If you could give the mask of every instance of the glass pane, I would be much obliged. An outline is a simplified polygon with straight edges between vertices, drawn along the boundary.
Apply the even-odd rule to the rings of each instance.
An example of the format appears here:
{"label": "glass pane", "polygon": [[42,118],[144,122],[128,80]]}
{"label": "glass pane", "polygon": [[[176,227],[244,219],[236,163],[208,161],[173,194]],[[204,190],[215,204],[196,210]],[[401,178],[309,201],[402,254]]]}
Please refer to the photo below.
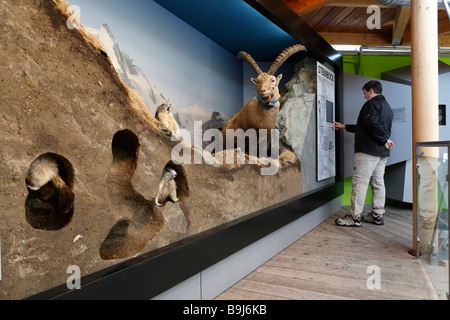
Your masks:
{"label": "glass pane", "polygon": [[418,232],[418,250],[424,266],[441,300],[442,299],[447,299],[447,293],[449,289],[449,280],[448,262],[449,258],[448,223],[448,198],[449,194],[448,187],[448,148],[430,147],[426,148],[422,147],[417,157],[417,210]]}

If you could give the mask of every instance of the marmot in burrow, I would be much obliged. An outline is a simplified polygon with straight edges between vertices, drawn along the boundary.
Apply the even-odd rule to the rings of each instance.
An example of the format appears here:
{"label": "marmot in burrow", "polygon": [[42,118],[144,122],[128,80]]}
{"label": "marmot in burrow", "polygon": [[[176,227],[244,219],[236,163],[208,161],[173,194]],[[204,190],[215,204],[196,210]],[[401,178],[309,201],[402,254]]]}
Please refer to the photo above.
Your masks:
{"label": "marmot in burrow", "polygon": [[164,103],[157,108],[155,115],[155,117],[162,125],[164,127],[170,131],[170,133],[177,134],[179,130],[179,126],[170,110],[172,106],[169,104]]}
{"label": "marmot in burrow", "polygon": [[174,180],[177,175],[176,171],[170,167],[166,166],[163,171],[160,180],[159,187],[159,191],[155,199],[156,204],[159,206],[163,206],[167,200],[171,200],[173,202],[178,202],[179,200],[177,197],[177,190],[176,181]]}
{"label": "marmot in burrow", "polygon": [[73,207],[74,194],[69,186],[64,181],[59,174],[59,167],[56,158],[50,154],[44,154],[35,159],[27,172],[25,181],[28,189],[33,191],[37,191],[41,200],[47,201],[55,195],[56,192],[58,199],[58,208],[61,213],[69,213]]}

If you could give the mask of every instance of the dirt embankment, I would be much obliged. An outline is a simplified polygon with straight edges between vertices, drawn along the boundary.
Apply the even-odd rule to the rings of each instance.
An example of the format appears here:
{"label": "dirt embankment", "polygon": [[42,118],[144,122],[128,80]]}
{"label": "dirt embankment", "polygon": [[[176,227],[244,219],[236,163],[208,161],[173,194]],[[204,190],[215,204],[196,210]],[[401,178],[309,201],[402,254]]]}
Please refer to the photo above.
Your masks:
{"label": "dirt embankment", "polygon": [[[1,262],[0,299],[22,299],[65,283],[70,275],[67,270],[69,266],[78,265],[83,276],[121,262],[139,253],[153,250],[294,196],[301,193],[301,175],[298,166],[285,167],[274,176],[262,177],[258,166],[220,167],[203,164],[176,166],[180,203],[178,208],[155,208],[153,201],[158,191],[159,180],[164,167],[171,161],[171,151],[176,142],[159,132],[158,123],[146,110],[140,98],[127,91],[118,78],[107,58],[78,31],[67,27],[67,19],[54,5],[63,1],[39,0],[0,1],[0,220]],[[58,192],[50,187],[50,200],[44,200],[42,194],[30,192],[25,186],[25,176],[34,160],[43,155],[51,155],[58,163],[61,177],[72,190],[75,196],[70,210],[60,211]]]}

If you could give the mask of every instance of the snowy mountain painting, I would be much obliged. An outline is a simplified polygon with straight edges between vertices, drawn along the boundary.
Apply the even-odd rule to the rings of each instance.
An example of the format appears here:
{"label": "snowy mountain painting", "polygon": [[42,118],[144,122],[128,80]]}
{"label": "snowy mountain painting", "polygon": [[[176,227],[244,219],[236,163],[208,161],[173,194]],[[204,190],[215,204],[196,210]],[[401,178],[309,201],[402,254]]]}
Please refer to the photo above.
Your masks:
{"label": "snowy mountain painting", "polygon": [[103,45],[103,49],[107,54],[120,78],[124,84],[138,92],[143,99],[151,113],[155,115],[156,108],[163,103],[168,103],[171,101],[165,96],[152,84],[148,80],[140,68],[134,64],[132,58],[125,52],[121,50],[110,29],[107,24],[104,24],[98,29],[85,28],[87,32],[97,37]]}
{"label": "snowy mountain painting", "polygon": [[225,116],[221,115],[217,112],[206,112],[201,107],[196,104],[183,108],[179,108],[172,103],[168,97],[163,94],[154,84],[150,83],[140,67],[134,64],[133,60],[127,53],[120,49],[119,44],[116,40],[107,24],[103,24],[100,28],[96,29],[88,28],[84,29],[92,35],[93,35],[102,43],[103,49],[107,54],[120,78],[125,85],[134,90],[141,96],[150,112],[154,115],[157,107],[164,103],[171,103],[172,105],[172,112],[180,127],[189,130],[193,135],[194,121],[202,121],[204,130],[214,127],[219,127],[231,116]]}

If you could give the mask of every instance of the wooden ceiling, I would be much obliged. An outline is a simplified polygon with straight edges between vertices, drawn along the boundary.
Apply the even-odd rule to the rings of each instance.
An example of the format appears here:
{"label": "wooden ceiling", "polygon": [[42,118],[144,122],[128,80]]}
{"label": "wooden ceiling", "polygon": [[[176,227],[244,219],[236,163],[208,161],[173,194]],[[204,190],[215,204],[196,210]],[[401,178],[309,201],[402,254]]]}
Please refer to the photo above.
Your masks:
{"label": "wooden ceiling", "polygon": [[[381,5],[377,0],[283,0],[286,4],[326,40],[331,44],[341,44],[375,46],[394,46],[401,45],[410,46],[411,37],[410,22],[410,6],[403,6]],[[439,47],[450,47],[450,20],[444,7],[440,7],[437,13],[438,17],[438,41]],[[369,17],[373,16],[374,11],[368,11],[368,7],[372,5],[380,7],[380,28],[368,29],[367,22]]]}

